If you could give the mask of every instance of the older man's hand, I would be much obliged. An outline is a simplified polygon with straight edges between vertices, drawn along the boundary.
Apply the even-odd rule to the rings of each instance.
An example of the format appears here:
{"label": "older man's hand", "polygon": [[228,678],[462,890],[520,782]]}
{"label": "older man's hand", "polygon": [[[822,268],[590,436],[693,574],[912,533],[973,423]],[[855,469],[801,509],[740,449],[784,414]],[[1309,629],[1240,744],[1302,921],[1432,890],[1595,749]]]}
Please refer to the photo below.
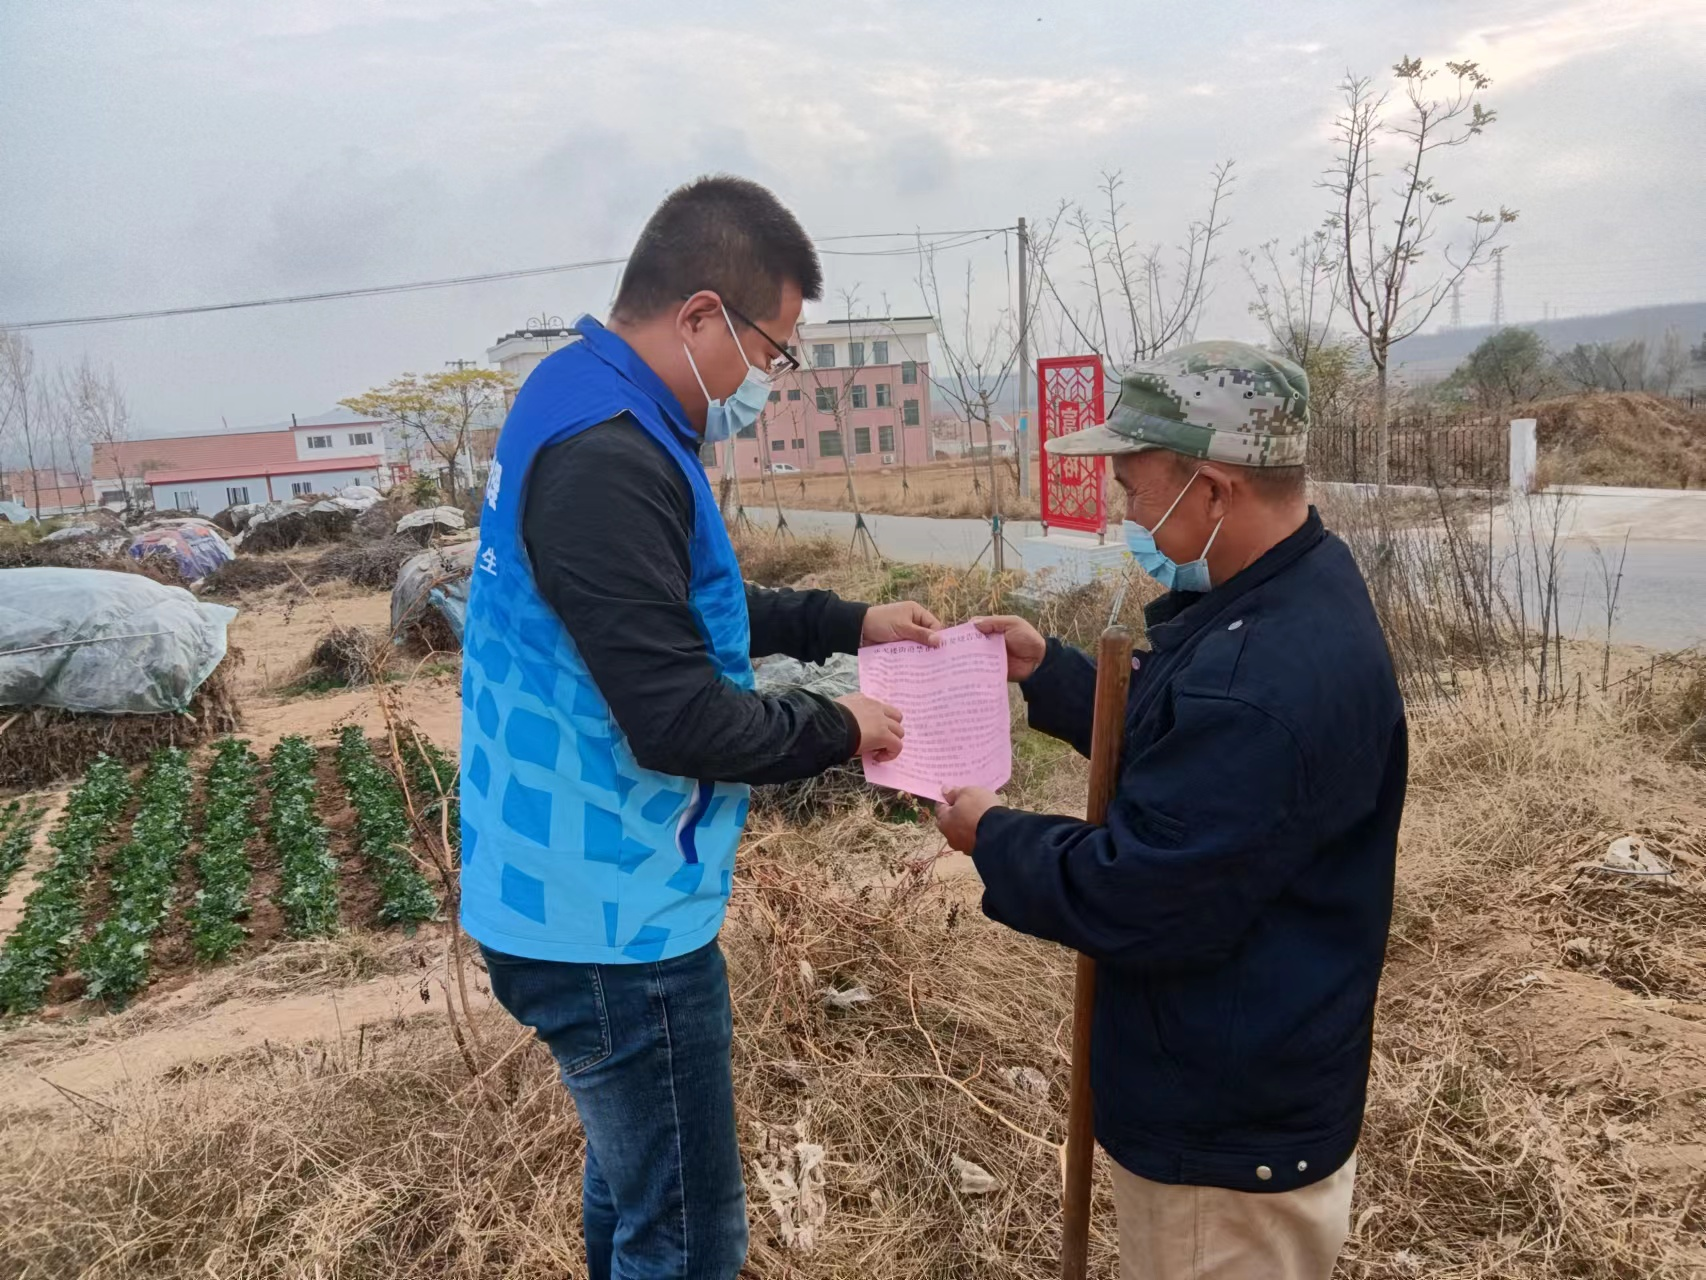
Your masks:
{"label": "older man's hand", "polygon": [[973,622],[984,634],[999,634],[1003,636],[1008,664],[1007,677],[1010,682],[1018,682],[1030,679],[1047,655],[1047,641],[1032,624],[1020,617],[1008,615],[974,618]]}
{"label": "older man's hand", "polygon": [[936,616],[923,606],[913,601],[902,601],[888,604],[870,606],[866,613],[861,634],[861,644],[866,646],[898,641],[913,641],[933,646],[940,642],[935,634],[943,625]]}
{"label": "older man's hand", "polygon": [[985,813],[1001,803],[999,796],[986,788],[970,786],[961,788],[945,788],[943,792],[946,802],[936,807],[936,822],[948,844],[961,853],[970,854],[975,846],[978,825]]}

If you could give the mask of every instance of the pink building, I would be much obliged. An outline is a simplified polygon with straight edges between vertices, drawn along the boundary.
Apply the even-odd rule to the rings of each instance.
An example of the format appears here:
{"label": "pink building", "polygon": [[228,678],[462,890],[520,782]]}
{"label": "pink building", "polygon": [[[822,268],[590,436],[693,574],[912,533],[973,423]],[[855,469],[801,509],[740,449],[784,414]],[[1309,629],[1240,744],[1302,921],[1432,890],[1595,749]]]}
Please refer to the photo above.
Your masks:
{"label": "pink building", "polygon": [[806,471],[841,470],[849,459],[857,470],[875,470],[928,463],[932,458],[930,429],[933,409],[929,373],[929,337],[938,331],[933,316],[833,320],[799,325],[799,371],[776,378],[769,404],[756,427],[719,448],[717,468],[725,467],[730,446],[739,476],[756,477],[766,468]]}

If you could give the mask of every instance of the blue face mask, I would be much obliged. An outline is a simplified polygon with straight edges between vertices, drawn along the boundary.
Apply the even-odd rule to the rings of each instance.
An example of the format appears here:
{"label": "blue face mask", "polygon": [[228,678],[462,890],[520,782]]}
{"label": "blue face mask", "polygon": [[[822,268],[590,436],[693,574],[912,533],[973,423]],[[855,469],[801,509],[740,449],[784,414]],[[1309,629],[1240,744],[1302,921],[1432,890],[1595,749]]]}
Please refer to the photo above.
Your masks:
{"label": "blue face mask", "polygon": [[[747,372],[742,382],[731,396],[721,401],[711,398],[690,350],[682,344],[691,368],[707,401],[706,423],[703,438],[706,443],[719,443],[756,424],[769,398],[771,383],[768,374],[748,364]],[[728,314],[724,308],[724,318],[737,349],[743,351]]]}
{"label": "blue face mask", "polygon": [[1181,566],[1156,547],[1154,535],[1171,515],[1201,470],[1190,479],[1152,530],[1129,520],[1123,522],[1123,532],[1128,549],[1142,570],[1165,589],[1201,593],[1209,591],[1212,584],[1206,559],[1208,552],[1224,521],[1218,522],[1198,558]]}

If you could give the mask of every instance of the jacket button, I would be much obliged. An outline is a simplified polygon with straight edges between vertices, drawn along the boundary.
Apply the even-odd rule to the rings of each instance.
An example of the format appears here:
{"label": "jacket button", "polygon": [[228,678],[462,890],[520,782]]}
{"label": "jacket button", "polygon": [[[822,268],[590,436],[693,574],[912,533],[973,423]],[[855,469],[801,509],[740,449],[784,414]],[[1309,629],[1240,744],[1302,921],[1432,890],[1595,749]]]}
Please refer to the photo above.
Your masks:
{"label": "jacket button", "polygon": [[1255,1172],[1256,1176],[1259,1180],[1266,1181],[1270,1180],[1272,1176],[1272,1171],[1267,1165],[1261,1165],[1256,1168]]}
{"label": "jacket button", "polygon": [[1307,1171],[1308,1167],[1307,1161],[1301,1160],[1297,1164],[1297,1170],[1299,1173],[1303,1173]]}

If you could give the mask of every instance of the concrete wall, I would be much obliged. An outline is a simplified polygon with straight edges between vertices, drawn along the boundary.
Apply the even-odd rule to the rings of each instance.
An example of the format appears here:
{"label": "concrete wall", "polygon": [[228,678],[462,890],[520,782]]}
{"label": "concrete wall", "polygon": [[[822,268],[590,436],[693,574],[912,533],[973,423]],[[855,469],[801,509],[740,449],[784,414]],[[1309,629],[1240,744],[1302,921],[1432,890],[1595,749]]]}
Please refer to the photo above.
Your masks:
{"label": "concrete wall", "polygon": [[[337,425],[303,426],[292,430],[297,458],[304,461],[318,461],[347,456],[374,455],[388,456],[384,427],[380,424],[341,424]],[[310,437],[317,439],[330,438],[330,447],[309,448]],[[352,444],[352,437],[364,436],[370,437],[364,442]]]}
{"label": "concrete wall", "polygon": [[[187,482],[169,482],[152,486],[153,504],[158,509],[183,509],[210,516],[234,504],[228,491],[233,488],[248,488],[247,502],[286,500],[294,496],[293,484],[308,484],[308,493],[330,494],[351,485],[378,487],[379,478],[372,468],[361,470],[305,473],[272,476],[269,499],[268,477],[245,477]],[[187,497],[192,505],[180,501],[180,496]]]}
{"label": "concrete wall", "polygon": [[249,502],[267,501],[267,484],[265,476],[216,480],[171,482],[151,486],[153,506],[158,510],[178,509],[211,516],[233,504],[227,493],[230,487],[247,488]]}

